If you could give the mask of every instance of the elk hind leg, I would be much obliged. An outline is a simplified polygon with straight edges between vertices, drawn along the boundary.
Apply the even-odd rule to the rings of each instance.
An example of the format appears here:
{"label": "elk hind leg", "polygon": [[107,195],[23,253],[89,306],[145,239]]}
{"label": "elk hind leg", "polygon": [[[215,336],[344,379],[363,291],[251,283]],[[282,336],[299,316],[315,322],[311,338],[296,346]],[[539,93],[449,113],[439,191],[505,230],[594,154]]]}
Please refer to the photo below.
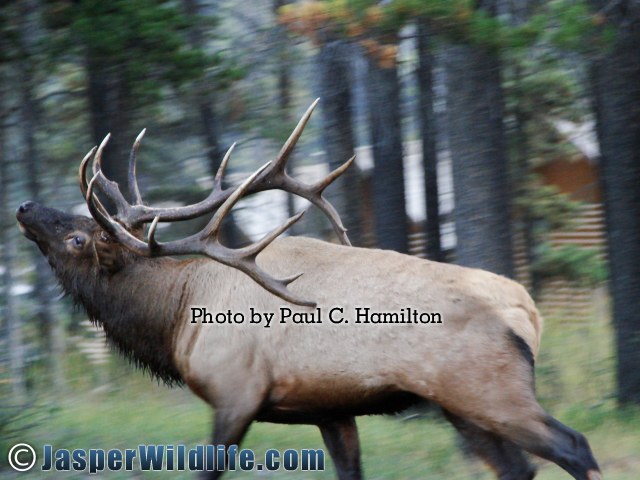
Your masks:
{"label": "elk hind leg", "polygon": [[360,450],[358,434],[356,423],[354,417],[350,416],[324,422],[318,425],[325,443],[328,449],[335,466],[339,480],[360,480],[362,476],[360,457]]}
{"label": "elk hind leg", "polygon": [[471,423],[443,409],[444,415],[460,434],[466,448],[492,468],[500,480],[530,480],[535,477],[536,469],[528,460],[523,450],[512,442],[482,429]]}
{"label": "elk hind leg", "polygon": [[523,437],[522,446],[532,453],[555,463],[564,469],[575,478],[581,480],[598,480],[602,478],[599,468],[587,440],[584,435],[568,427],[547,413],[539,422],[545,426],[550,435],[550,439],[544,441],[540,439]]}
{"label": "elk hind leg", "polygon": [[525,394],[519,396],[512,390],[510,395],[506,395],[501,401],[486,402],[483,406],[479,397],[477,402],[473,402],[478,411],[459,410],[455,412],[473,423],[501,438],[506,440],[535,455],[555,463],[573,476],[576,480],[601,480],[600,470],[584,435],[569,428],[545,412],[533,398]]}
{"label": "elk hind leg", "polygon": [[[586,439],[582,434],[571,429],[552,417],[538,404],[534,394],[533,357],[526,344],[510,331],[502,344],[496,343],[491,349],[475,350],[471,359],[463,356],[447,363],[447,371],[442,372],[438,394],[441,406],[450,412],[501,438],[527,451],[557,464],[578,480],[599,480],[601,476],[599,468]],[[464,372],[466,381],[460,381],[460,372]]]}
{"label": "elk hind leg", "polygon": [[546,412],[537,402],[534,391],[534,360],[524,341],[514,334],[510,334],[512,344],[520,354],[520,360],[509,364],[503,375],[511,381],[492,390],[498,394],[493,400],[494,419],[500,419],[494,426],[496,433],[534,454],[555,463],[579,480],[601,480],[600,470],[585,436],[561,423]]}

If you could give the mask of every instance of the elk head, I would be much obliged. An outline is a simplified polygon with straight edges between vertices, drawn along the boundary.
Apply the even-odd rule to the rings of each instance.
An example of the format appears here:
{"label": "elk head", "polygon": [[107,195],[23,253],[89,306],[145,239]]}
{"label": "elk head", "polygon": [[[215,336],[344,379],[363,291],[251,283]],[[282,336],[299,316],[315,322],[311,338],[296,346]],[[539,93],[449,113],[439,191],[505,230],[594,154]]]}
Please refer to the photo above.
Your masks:
{"label": "elk head", "polygon": [[65,270],[65,266],[75,270],[88,266],[102,269],[108,271],[115,271],[122,266],[124,252],[92,219],[82,216],[72,215],[39,205],[33,202],[25,202],[19,206],[16,214],[19,222],[19,227],[25,237],[35,242],[48,260],[54,270],[58,272]]}

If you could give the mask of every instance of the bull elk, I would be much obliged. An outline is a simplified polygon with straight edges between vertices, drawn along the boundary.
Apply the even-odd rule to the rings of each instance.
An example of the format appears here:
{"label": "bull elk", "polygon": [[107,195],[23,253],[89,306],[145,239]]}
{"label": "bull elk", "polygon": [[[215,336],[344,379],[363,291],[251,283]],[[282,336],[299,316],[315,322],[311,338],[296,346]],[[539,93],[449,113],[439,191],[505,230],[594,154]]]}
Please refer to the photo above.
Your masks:
{"label": "bull elk", "polygon": [[[353,159],[315,184],[305,184],[287,175],[285,165],[318,100],[308,109],[274,161],[259,169],[237,188],[223,188],[222,179],[231,151],[225,156],[209,196],[198,204],[174,208],[156,208],[143,204],[136,180],[136,156],[142,133],[132,147],[129,168],[129,203],[115,182],[108,180],[101,170],[101,156],[109,136],[83,159],[79,173],[80,186],[93,218],[71,215],[30,202],[18,206],[17,219],[24,235],[38,244],[65,291],[84,307],[92,320],[98,323],[123,355],[169,384],[184,384],[215,409],[213,445],[239,444],[252,421],[318,425],[340,479],[361,479],[360,451],[355,415],[394,413],[423,400],[437,403],[474,453],[480,456],[501,479],[532,479],[537,471],[526,458],[525,451],[556,463],[578,480],[597,480],[602,476],[585,437],[554,419],[537,402],[534,393],[534,360],[539,349],[542,321],[530,296],[520,284],[489,272],[425,260],[389,251],[351,247],[338,214],[322,196],[323,190],[348,167]],[[242,195],[277,188],[308,199],[328,216],[344,246],[302,237],[279,237],[282,232],[301,217],[297,215],[255,244],[234,250],[219,243],[221,222]],[[212,213],[211,219],[201,232],[180,240],[161,242],[156,237],[156,224],[193,218]],[[232,314],[248,320],[255,311],[276,320],[270,323],[231,322],[193,323],[194,311]],[[118,211],[111,216],[95,194],[98,188]],[[424,322],[424,312],[437,312],[439,322]],[[205,257],[176,260],[173,256],[198,253]],[[87,182],[86,169],[93,157],[93,177]],[[307,323],[291,321],[296,314]],[[146,240],[142,231],[150,223]],[[209,472],[216,479],[222,472]]]}

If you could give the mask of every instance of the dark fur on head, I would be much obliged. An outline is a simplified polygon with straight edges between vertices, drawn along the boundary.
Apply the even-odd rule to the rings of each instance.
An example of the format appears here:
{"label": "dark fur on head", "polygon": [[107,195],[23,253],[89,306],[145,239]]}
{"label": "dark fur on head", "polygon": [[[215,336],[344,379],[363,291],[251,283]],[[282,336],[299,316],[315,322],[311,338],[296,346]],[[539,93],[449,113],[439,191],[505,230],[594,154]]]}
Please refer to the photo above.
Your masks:
{"label": "dark fur on head", "polygon": [[185,302],[185,284],[179,285],[174,278],[158,279],[154,272],[160,264],[175,261],[167,258],[155,259],[140,257],[128,251],[110,237],[90,218],[70,215],[29,202],[19,208],[17,214],[21,229],[27,238],[35,242],[46,257],[65,293],[71,296],[76,303],[85,309],[91,321],[102,326],[108,338],[122,355],[139,368],[170,385],[182,385],[183,381],[174,363],[172,355],[173,330],[177,319],[176,314],[181,303]]}

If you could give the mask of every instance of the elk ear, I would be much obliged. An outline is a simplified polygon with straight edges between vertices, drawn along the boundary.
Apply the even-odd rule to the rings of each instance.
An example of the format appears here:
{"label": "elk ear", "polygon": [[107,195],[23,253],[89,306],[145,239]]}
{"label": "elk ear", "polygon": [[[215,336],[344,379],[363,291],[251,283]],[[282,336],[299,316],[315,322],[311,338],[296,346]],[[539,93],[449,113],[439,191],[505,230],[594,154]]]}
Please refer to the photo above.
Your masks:
{"label": "elk ear", "polygon": [[118,244],[106,241],[102,239],[99,239],[94,242],[97,261],[101,268],[111,273],[114,273],[122,268],[123,264],[120,250],[121,248]]}

